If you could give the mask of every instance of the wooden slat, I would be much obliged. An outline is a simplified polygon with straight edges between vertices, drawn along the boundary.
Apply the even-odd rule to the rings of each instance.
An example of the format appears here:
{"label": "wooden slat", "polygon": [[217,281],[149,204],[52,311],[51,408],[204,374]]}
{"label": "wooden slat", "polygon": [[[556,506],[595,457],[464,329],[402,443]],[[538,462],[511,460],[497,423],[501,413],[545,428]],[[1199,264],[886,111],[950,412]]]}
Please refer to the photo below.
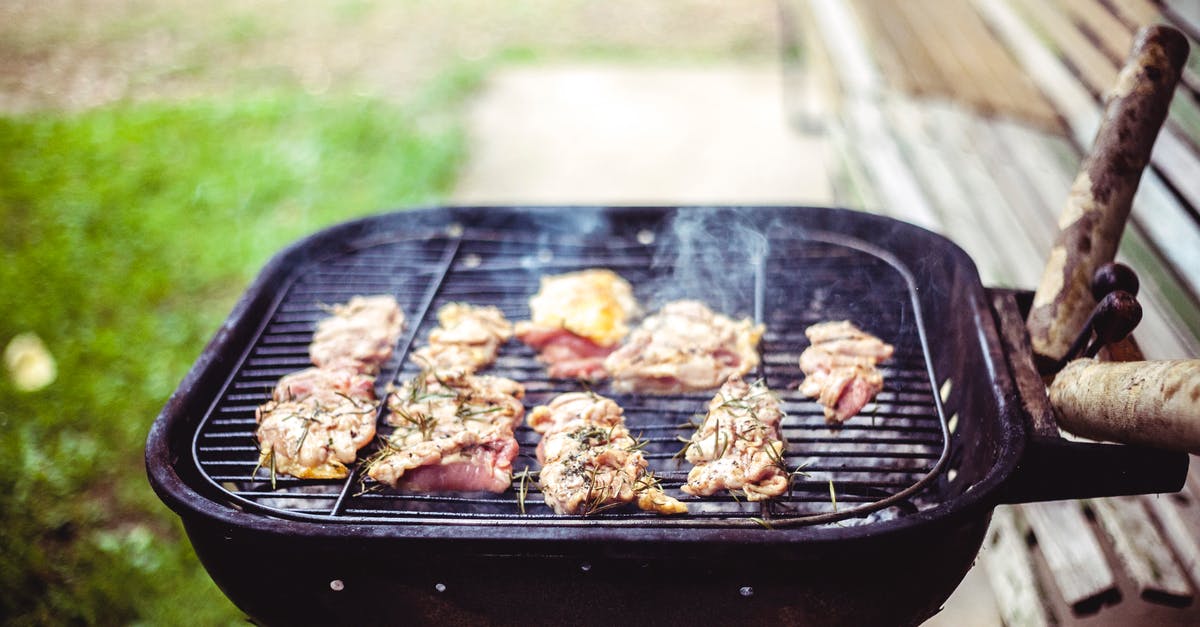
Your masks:
{"label": "wooden slat", "polygon": [[1159,23],[1161,19],[1158,9],[1148,0],[1110,0],[1113,6],[1122,18],[1138,27]]}
{"label": "wooden slat", "polygon": [[1164,537],[1168,540],[1180,566],[1189,577],[1194,588],[1200,588],[1200,508],[1191,496],[1184,492],[1177,495],[1149,495],[1141,498],[1156,519]]}
{"label": "wooden slat", "polygon": [[871,32],[870,41],[879,47],[873,57],[882,67],[882,74],[899,90],[925,96],[935,96],[944,93],[944,89],[930,60],[924,57],[924,49],[912,40],[913,32],[889,12],[880,10],[880,0],[857,0],[852,3],[858,20]]}
{"label": "wooden slat", "polygon": [[996,240],[978,228],[978,224],[964,208],[977,202],[956,176],[951,175],[956,165],[948,157],[947,153],[928,131],[928,119],[923,112],[924,107],[910,101],[900,100],[890,104],[888,119],[903,153],[905,154],[920,185],[936,208],[944,233],[962,247],[976,264],[985,283],[992,284],[1011,280],[1009,270]]}
{"label": "wooden slat", "polygon": [[1107,8],[1096,0],[1060,0],[1061,5],[1070,16],[1094,35],[1109,58],[1117,64],[1123,63],[1132,46],[1134,33],[1109,12]]}
{"label": "wooden slat", "polygon": [[1024,534],[1018,525],[1015,507],[1002,505],[995,510],[980,558],[988,577],[1005,625],[1009,627],[1041,627],[1056,623],[1052,613],[1043,601],[1047,596],[1040,588],[1024,539]]}
{"label": "wooden slat", "polygon": [[1041,35],[1071,63],[1091,93],[1097,96],[1104,94],[1115,84],[1117,73],[1116,65],[1102,53],[1098,51],[1065,15],[1060,11],[1059,7],[1040,0],[1018,0],[1018,4],[1031,23],[1035,25]]}
{"label": "wooden slat", "polygon": [[1092,614],[1105,604],[1119,601],[1116,579],[1077,501],[1059,501],[1023,505],[1019,508],[1032,529],[1059,592],[1076,614]]}
{"label": "wooden slat", "polygon": [[1081,145],[1089,145],[1099,126],[1101,116],[1090,93],[1076,80],[1072,74],[1041,42],[1010,4],[1004,0],[974,0],[980,13],[1006,43],[1021,65],[1067,122],[1072,134]]}
{"label": "wooden slat", "polygon": [[1136,497],[1117,497],[1090,501],[1100,527],[1104,530],[1121,562],[1133,581],[1141,598],[1150,602],[1182,607],[1192,603],[1192,589],[1169,549],[1163,542],[1141,501]]}
{"label": "wooden slat", "polygon": [[1043,260],[1049,250],[1040,250],[1033,244],[1013,209],[1012,202],[993,175],[994,165],[978,151],[972,137],[970,116],[951,106],[934,105],[928,108],[932,123],[931,128],[950,155],[955,165],[952,171],[964,182],[975,202],[961,209],[971,213],[979,229],[994,236],[999,235],[1004,238],[1001,250],[1008,266],[1013,286],[1035,285],[1041,276]]}

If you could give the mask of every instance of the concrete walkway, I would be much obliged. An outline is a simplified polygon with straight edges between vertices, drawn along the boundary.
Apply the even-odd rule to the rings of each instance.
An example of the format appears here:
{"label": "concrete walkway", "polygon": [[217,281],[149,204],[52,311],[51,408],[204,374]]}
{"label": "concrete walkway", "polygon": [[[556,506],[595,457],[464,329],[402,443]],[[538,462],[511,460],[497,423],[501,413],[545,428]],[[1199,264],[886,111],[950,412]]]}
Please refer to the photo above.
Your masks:
{"label": "concrete walkway", "polygon": [[795,203],[828,204],[832,201],[826,140],[798,135],[786,123],[779,71],[775,67],[661,68],[587,64],[509,68],[492,75],[469,114],[469,160],[453,199],[457,203]]}

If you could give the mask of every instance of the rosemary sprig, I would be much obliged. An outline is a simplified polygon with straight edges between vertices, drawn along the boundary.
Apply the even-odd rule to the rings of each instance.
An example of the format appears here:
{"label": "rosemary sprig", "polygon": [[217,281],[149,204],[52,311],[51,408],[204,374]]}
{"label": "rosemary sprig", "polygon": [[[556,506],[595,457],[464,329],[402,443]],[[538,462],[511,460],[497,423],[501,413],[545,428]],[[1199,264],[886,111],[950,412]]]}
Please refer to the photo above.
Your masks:
{"label": "rosemary sprig", "polygon": [[514,478],[520,478],[518,489],[518,507],[522,516],[526,514],[525,504],[528,492],[528,482],[532,479],[532,475],[538,474],[538,470],[531,473],[528,466],[525,466],[521,473],[517,474]]}
{"label": "rosemary sprig", "polygon": [[758,517],[751,517],[749,520],[753,521],[765,529],[769,530],[773,530],[775,529],[772,524],[768,521],[762,518]]}
{"label": "rosemary sprig", "polygon": [[638,436],[634,437],[632,444],[625,448],[625,451],[630,452],[641,451],[649,444],[649,440],[643,438],[643,432],[639,432]]}
{"label": "rosemary sprig", "polygon": [[677,441],[683,442],[684,446],[677,452],[673,455],[671,459],[676,460],[680,460],[685,459],[688,451],[693,445],[693,441],[689,439],[685,439],[680,436],[676,436]]}

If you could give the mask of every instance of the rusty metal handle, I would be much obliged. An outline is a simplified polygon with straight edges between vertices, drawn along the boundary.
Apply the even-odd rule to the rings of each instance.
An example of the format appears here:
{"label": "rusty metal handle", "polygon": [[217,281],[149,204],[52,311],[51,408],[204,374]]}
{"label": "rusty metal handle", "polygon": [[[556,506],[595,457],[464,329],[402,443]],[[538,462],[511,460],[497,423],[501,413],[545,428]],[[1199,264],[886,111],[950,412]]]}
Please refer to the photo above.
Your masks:
{"label": "rusty metal handle", "polygon": [[1091,150],[1073,184],[1059,220],[1059,231],[1052,248],[1027,321],[1038,369],[1046,374],[1063,357],[1092,311],[1095,301],[1088,288],[1096,267],[1113,260],[1144,168],[1148,163],[1156,136],[1168,112],[1170,101],[1189,52],[1186,36],[1170,26],[1158,25],[1141,30],[1114,87],[1107,98],[1104,116]]}

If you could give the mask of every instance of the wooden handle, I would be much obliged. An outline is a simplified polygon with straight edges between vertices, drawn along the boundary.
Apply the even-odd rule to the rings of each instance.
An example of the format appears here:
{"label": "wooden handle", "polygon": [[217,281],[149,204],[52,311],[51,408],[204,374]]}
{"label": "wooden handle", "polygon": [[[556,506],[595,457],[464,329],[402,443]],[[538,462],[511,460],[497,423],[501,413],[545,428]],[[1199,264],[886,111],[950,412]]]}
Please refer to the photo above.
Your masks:
{"label": "wooden handle", "polygon": [[1102,362],[1090,359],[1078,359],[1070,363],[1058,374],[1049,390],[1050,401],[1060,426],[1070,432],[1091,439],[1113,441],[1195,453],[1200,453],[1200,360]]}
{"label": "wooden handle", "polygon": [[1178,30],[1160,25],[1141,30],[1114,88],[1107,98],[1104,116],[1093,146],[1073,184],[1059,221],[1060,231],[1052,247],[1027,323],[1038,365],[1060,361],[1082,328],[1095,304],[1089,285],[1097,267],[1113,260],[1143,170],[1149,160],[1153,143],[1163,122],[1188,53],[1188,41]]}

